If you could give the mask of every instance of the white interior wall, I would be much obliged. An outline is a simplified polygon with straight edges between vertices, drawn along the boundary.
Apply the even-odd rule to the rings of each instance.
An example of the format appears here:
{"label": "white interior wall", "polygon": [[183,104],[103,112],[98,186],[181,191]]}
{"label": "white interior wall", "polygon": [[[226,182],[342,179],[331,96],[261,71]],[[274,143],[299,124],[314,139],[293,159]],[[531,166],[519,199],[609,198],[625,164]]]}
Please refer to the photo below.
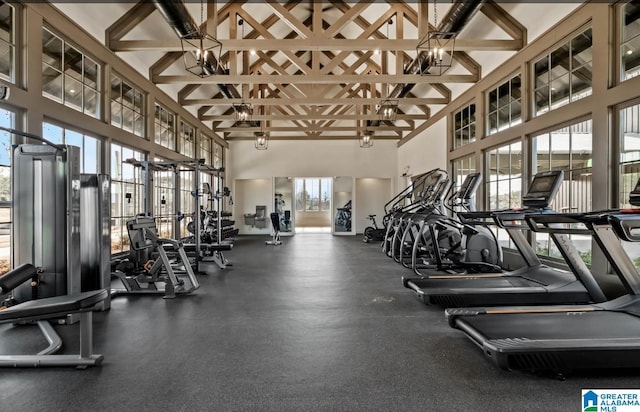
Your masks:
{"label": "white interior wall", "polygon": [[[268,179],[270,183],[273,177],[324,177],[347,176],[357,178],[382,178],[391,179],[397,175],[397,141],[375,141],[373,148],[360,148],[357,140],[317,141],[269,141],[268,150],[256,150],[253,141],[231,141],[227,161],[229,168],[227,172],[227,183],[236,182],[232,188],[236,201],[232,212],[238,221],[257,204],[242,204],[238,197],[255,195],[248,193],[240,193],[249,190],[245,181],[255,179]],[[258,203],[267,205],[270,212],[273,208],[272,188],[269,182],[269,202]],[[257,233],[254,231],[243,231],[242,225],[238,225],[242,233]]]}
{"label": "white interior wall", "polygon": [[[401,189],[402,185],[402,174],[405,173],[408,167],[409,175],[416,175],[426,172],[435,168],[441,168],[448,171],[447,158],[447,119],[445,117],[434,124],[422,133],[418,137],[411,140],[397,149],[397,162],[398,168],[395,176],[397,176],[396,187]],[[400,190],[394,188],[395,193]]]}
{"label": "white interior wall", "polygon": [[[273,190],[272,185],[272,179],[245,179],[245,180],[235,180],[234,211],[234,218],[236,222],[235,226],[239,229],[239,234],[269,234],[271,226],[269,218],[269,213],[273,212],[274,204],[272,194]],[[255,214],[257,205],[263,205],[267,206],[267,224],[264,229],[260,229],[244,224],[244,214]]]}
{"label": "white interior wall", "polygon": [[371,214],[375,214],[378,226],[382,228],[382,219],[384,215],[384,204],[389,201],[392,195],[392,179],[370,178],[360,178],[356,180],[356,186],[355,193],[358,201],[354,211],[352,223],[355,227],[356,233],[362,233],[367,226],[372,226],[372,222],[366,217]]}
{"label": "white interior wall", "polygon": [[392,140],[384,141],[375,141],[374,146],[366,149],[360,148],[356,140],[319,141],[276,141],[269,141],[268,150],[256,150],[253,141],[231,141],[230,145],[228,161],[229,166],[228,175],[231,179],[247,179],[277,177],[330,177],[334,176],[377,177],[388,178],[396,174],[396,160],[397,142]]}

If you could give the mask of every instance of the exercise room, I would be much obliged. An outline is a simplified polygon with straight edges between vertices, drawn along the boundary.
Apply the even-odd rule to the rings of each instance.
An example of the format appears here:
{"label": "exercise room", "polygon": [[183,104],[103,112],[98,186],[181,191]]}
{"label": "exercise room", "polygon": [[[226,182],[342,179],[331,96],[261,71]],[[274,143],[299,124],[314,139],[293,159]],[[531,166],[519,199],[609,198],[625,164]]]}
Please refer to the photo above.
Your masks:
{"label": "exercise room", "polygon": [[0,1],[0,381],[3,409],[14,411],[219,411],[508,411],[527,410],[640,411],[640,133],[640,0],[603,2],[451,1],[215,1],[51,2]]}

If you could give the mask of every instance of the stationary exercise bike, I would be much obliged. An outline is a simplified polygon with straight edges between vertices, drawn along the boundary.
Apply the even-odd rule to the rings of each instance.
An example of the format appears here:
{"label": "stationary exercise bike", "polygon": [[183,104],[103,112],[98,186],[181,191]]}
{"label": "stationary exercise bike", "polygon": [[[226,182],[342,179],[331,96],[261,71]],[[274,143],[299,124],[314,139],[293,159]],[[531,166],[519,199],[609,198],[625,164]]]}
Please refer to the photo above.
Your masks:
{"label": "stationary exercise bike", "polygon": [[376,215],[368,215],[368,219],[372,221],[373,226],[369,226],[364,229],[363,236],[363,242],[367,243],[371,241],[383,241],[386,231],[386,221],[388,218],[386,215],[383,219],[383,228],[378,227],[377,223],[375,219]]}

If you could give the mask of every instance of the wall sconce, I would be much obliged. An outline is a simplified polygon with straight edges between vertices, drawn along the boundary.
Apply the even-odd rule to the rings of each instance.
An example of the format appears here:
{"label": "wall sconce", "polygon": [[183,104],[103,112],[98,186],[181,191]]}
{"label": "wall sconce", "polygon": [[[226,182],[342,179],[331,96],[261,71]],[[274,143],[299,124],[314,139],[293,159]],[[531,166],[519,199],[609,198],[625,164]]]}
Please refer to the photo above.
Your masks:
{"label": "wall sconce", "polygon": [[366,131],[363,131],[359,139],[359,143],[361,148],[369,148],[373,146],[374,135],[373,131],[368,130],[364,130]]}

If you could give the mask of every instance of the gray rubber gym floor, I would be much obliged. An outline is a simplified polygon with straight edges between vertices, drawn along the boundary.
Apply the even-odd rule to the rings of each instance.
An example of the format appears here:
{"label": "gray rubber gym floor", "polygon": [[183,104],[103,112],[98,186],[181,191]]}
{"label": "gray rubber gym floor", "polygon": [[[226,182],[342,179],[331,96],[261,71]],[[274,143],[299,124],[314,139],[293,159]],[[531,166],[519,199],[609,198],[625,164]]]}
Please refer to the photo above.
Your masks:
{"label": "gray rubber gym floor", "polygon": [[[153,296],[115,297],[110,312],[95,314],[95,351],[106,356],[102,366],[85,370],[65,369],[0,369],[0,402],[2,411],[218,411],[222,410],[281,411],[473,411],[572,411],[581,408],[581,388],[639,388],[640,371],[582,373],[560,381],[541,376],[499,370],[459,331],[448,328],[441,310],[424,306],[400,283],[405,270],[383,255],[376,244],[364,244],[359,237],[335,237],[323,234],[306,234],[284,239],[282,247],[264,246],[265,237],[240,237],[227,257],[235,264],[232,269],[222,271],[212,267],[209,276],[200,276],[201,288],[193,295],[167,301]],[[36,327],[0,326],[0,352],[30,352],[45,346]],[[75,326],[57,326],[70,351],[78,345]]]}

